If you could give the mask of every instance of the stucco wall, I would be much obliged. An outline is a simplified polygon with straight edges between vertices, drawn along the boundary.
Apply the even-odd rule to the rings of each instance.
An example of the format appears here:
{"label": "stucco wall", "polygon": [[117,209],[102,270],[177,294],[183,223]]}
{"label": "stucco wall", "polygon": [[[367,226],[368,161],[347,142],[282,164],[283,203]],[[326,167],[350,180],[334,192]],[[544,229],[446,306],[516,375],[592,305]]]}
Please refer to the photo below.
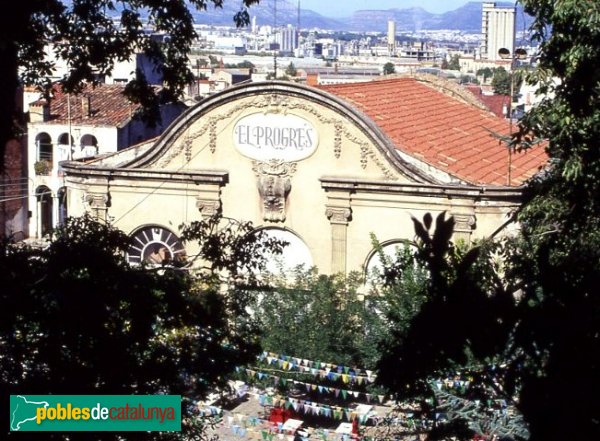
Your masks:
{"label": "stucco wall", "polygon": [[[457,218],[457,236],[466,240],[491,234],[508,219],[508,214],[518,204],[516,191],[443,184],[403,169],[402,162],[383,134],[365,117],[334,100],[308,92],[303,96],[304,87],[275,86],[264,90],[257,86],[249,93],[225,92],[222,97],[213,97],[180,117],[147,152],[119,168],[119,155],[86,166],[76,165],[67,168],[67,183],[70,189],[69,214],[80,214],[86,209],[113,222],[116,226],[129,233],[144,225],[160,225],[176,233],[180,224],[208,216],[220,209],[225,217],[254,222],[255,227],[275,227],[289,230],[298,235],[309,248],[314,264],[323,272],[360,270],[372,248],[370,234],[374,232],[380,241],[415,237],[411,215],[420,219],[428,211],[435,215],[444,210]],[[274,153],[281,160],[271,161],[263,154],[267,147],[244,152],[236,128],[251,120],[269,125],[269,121],[294,122],[318,135],[316,149],[306,157],[297,158],[296,152],[282,147]]]}

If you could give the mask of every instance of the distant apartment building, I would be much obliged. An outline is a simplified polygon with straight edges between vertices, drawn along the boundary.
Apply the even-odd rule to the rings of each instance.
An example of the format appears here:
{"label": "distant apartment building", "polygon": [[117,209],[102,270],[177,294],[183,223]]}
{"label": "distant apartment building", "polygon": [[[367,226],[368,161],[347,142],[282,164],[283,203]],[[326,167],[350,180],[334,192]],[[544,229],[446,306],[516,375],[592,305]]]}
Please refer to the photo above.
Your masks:
{"label": "distant apartment building", "polygon": [[393,20],[389,20],[388,22],[387,29],[387,33],[388,51],[389,55],[394,55],[396,52],[396,24]]}
{"label": "distant apartment building", "polygon": [[[110,74],[105,75],[95,74],[96,80],[103,83],[110,84],[125,84],[135,78],[136,71],[141,71],[144,75],[148,83],[152,85],[162,85],[163,80],[160,63],[144,53],[135,53],[127,59],[121,60],[114,60],[114,65]],[[52,46],[46,46],[45,51],[48,61],[54,64],[52,72],[48,75],[48,79],[52,81],[59,81],[67,75],[71,69],[66,61],[56,55]]]}
{"label": "distant apartment building", "polygon": [[156,125],[148,124],[136,116],[141,105],[132,103],[123,94],[124,86],[100,84],[95,87],[87,85],[80,95],[65,94],[58,85],[54,88],[54,96],[49,102],[41,98],[29,104],[28,149],[29,194],[35,196],[29,200],[29,237],[42,238],[63,221],[67,214],[66,209],[67,194],[63,185],[61,161],[89,158],[108,153],[116,152],[159,135],[184,109],[183,105],[174,104],[161,106],[161,120]]}
{"label": "distant apartment building", "polygon": [[290,24],[288,24],[286,28],[279,29],[275,35],[275,42],[279,45],[279,49],[280,53],[289,54],[293,54],[298,47],[298,33],[297,28]]}
{"label": "distant apartment building", "polygon": [[515,18],[516,8],[513,6],[496,6],[496,2],[484,2],[482,5],[482,42],[480,50],[482,59],[493,61],[501,59],[499,52],[501,49],[506,50],[512,55],[515,47]]}
{"label": "distant apartment building", "polygon": [[242,82],[250,81],[252,76],[250,69],[218,69],[210,76],[209,80],[214,83],[214,91],[220,91]]}

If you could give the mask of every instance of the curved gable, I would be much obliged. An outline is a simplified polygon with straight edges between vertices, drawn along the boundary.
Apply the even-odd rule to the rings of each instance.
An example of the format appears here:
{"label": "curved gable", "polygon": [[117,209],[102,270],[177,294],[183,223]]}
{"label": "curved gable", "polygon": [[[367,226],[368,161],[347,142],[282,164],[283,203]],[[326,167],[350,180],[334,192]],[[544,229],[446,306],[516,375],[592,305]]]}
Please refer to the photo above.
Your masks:
{"label": "curved gable", "polygon": [[[180,168],[191,162],[196,150],[207,149],[212,153],[228,144],[232,144],[231,130],[240,118],[256,113],[271,115],[293,114],[305,119],[317,126],[320,133],[325,133],[320,140],[319,149],[328,149],[337,158],[343,155],[345,149],[353,149],[359,152],[361,167],[365,170],[370,162],[375,162],[380,172],[378,178],[393,180],[400,178],[419,183],[437,183],[436,179],[401,159],[397,154],[394,144],[373,120],[343,100],[325,91],[287,82],[274,81],[266,83],[252,83],[234,87],[209,97],[179,117],[151,148],[134,160],[122,165],[128,168]],[[188,165],[202,169],[204,165],[219,166],[213,161]],[[329,174],[337,172],[332,169]]]}

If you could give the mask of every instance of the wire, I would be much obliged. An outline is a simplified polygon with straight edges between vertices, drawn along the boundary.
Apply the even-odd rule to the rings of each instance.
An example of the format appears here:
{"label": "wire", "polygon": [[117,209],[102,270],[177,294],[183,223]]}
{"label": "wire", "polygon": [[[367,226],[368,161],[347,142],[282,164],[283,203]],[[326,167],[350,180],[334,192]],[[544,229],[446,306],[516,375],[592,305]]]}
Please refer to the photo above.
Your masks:
{"label": "wire", "polygon": [[[149,192],[138,202],[129,209],[118,218],[114,220],[114,224],[120,221],[126,216],[139,206],[159,190],[168,182],[164,180]],[[187,160],[179,167],[174,172],[179,172],[185,167],[202,152],[206,150],[209,145],[210,141],[207,141],[196,153]],[[226,130],[232,123],[232,119],[230,119],[230,122],[223,127],[217,133],[218,136]],[[191,125],[185,130],[188,132],[185,136],[189,136]]]}

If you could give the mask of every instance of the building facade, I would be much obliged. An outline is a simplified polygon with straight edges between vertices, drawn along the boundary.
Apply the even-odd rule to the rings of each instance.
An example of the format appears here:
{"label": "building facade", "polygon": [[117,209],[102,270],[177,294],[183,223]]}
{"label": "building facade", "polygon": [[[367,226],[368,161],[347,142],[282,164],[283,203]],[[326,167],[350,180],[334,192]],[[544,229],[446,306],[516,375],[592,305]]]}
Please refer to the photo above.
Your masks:
{"label": "building facade", "polygon": [[503,58],[498,54],[500,50],[507,50],[510,56],[514,55],[515,45],[515,17],[516,9],[514,6],[506,7],[508,6],[499,7],[493,2],[484,2],[482,5],[482,36],[481,57],[488,60],[495,61]]}
{"label": "building facade", "polygon": [[316,265],[322,273],[334,273],[365,269],[374,256],[371,232],[386,246],[392,246],[415,236],[411,216],[421,219],[426,212],[452,214],[456,221],[455,237],[466,241],[491,235],[507,223],[520,200],[521,184],[543,164],[544,156],[534,153],[511,158],[512,180],[509,186],[506,150],[488,131],[506,131],[506,123],[479,107],[450,94],[426,81],[410,78],[316,88],[280,81],[239,85],[209,97],[179,117],[158,140],[90,161],[73,161],[63,164],[69,214],[80,215],[87,211],[102,219],[109,221],[135,238],[128,257],[133,262],[152,259],[158,248],[169,258],[194,254],[194,249],[178,240],[178,226],[219,213],[228,218],[250,221],[256,226],[291,243],[283,256],[289,262]]}
{"label": "building facade", "polygon": [[395,55],[396,51],[396,25],[395,21],[391,20],[388,20],[387,27],[387,34],[388,50],[388,54],[391,56]]}
{"label": "building facade", "polygon": [[62,161],[84,159],[115,152],[158,135],[183,111],[183,105],[169,105],[161,107],[161,120],[153,126],[136,117],[140,105],[131,103],[124,95],[124,86],[116,85],[99,84],[95,87],[87,86],[81,95],[64,94],[57,86],[53,99],[49,102],[40,100],[29,104],[28,143],[28,170],[30,191],[29,208],[30,215],[28,237],[39,238],[45,236],[65,218],[67,212],[63,170],[61,166]]}

